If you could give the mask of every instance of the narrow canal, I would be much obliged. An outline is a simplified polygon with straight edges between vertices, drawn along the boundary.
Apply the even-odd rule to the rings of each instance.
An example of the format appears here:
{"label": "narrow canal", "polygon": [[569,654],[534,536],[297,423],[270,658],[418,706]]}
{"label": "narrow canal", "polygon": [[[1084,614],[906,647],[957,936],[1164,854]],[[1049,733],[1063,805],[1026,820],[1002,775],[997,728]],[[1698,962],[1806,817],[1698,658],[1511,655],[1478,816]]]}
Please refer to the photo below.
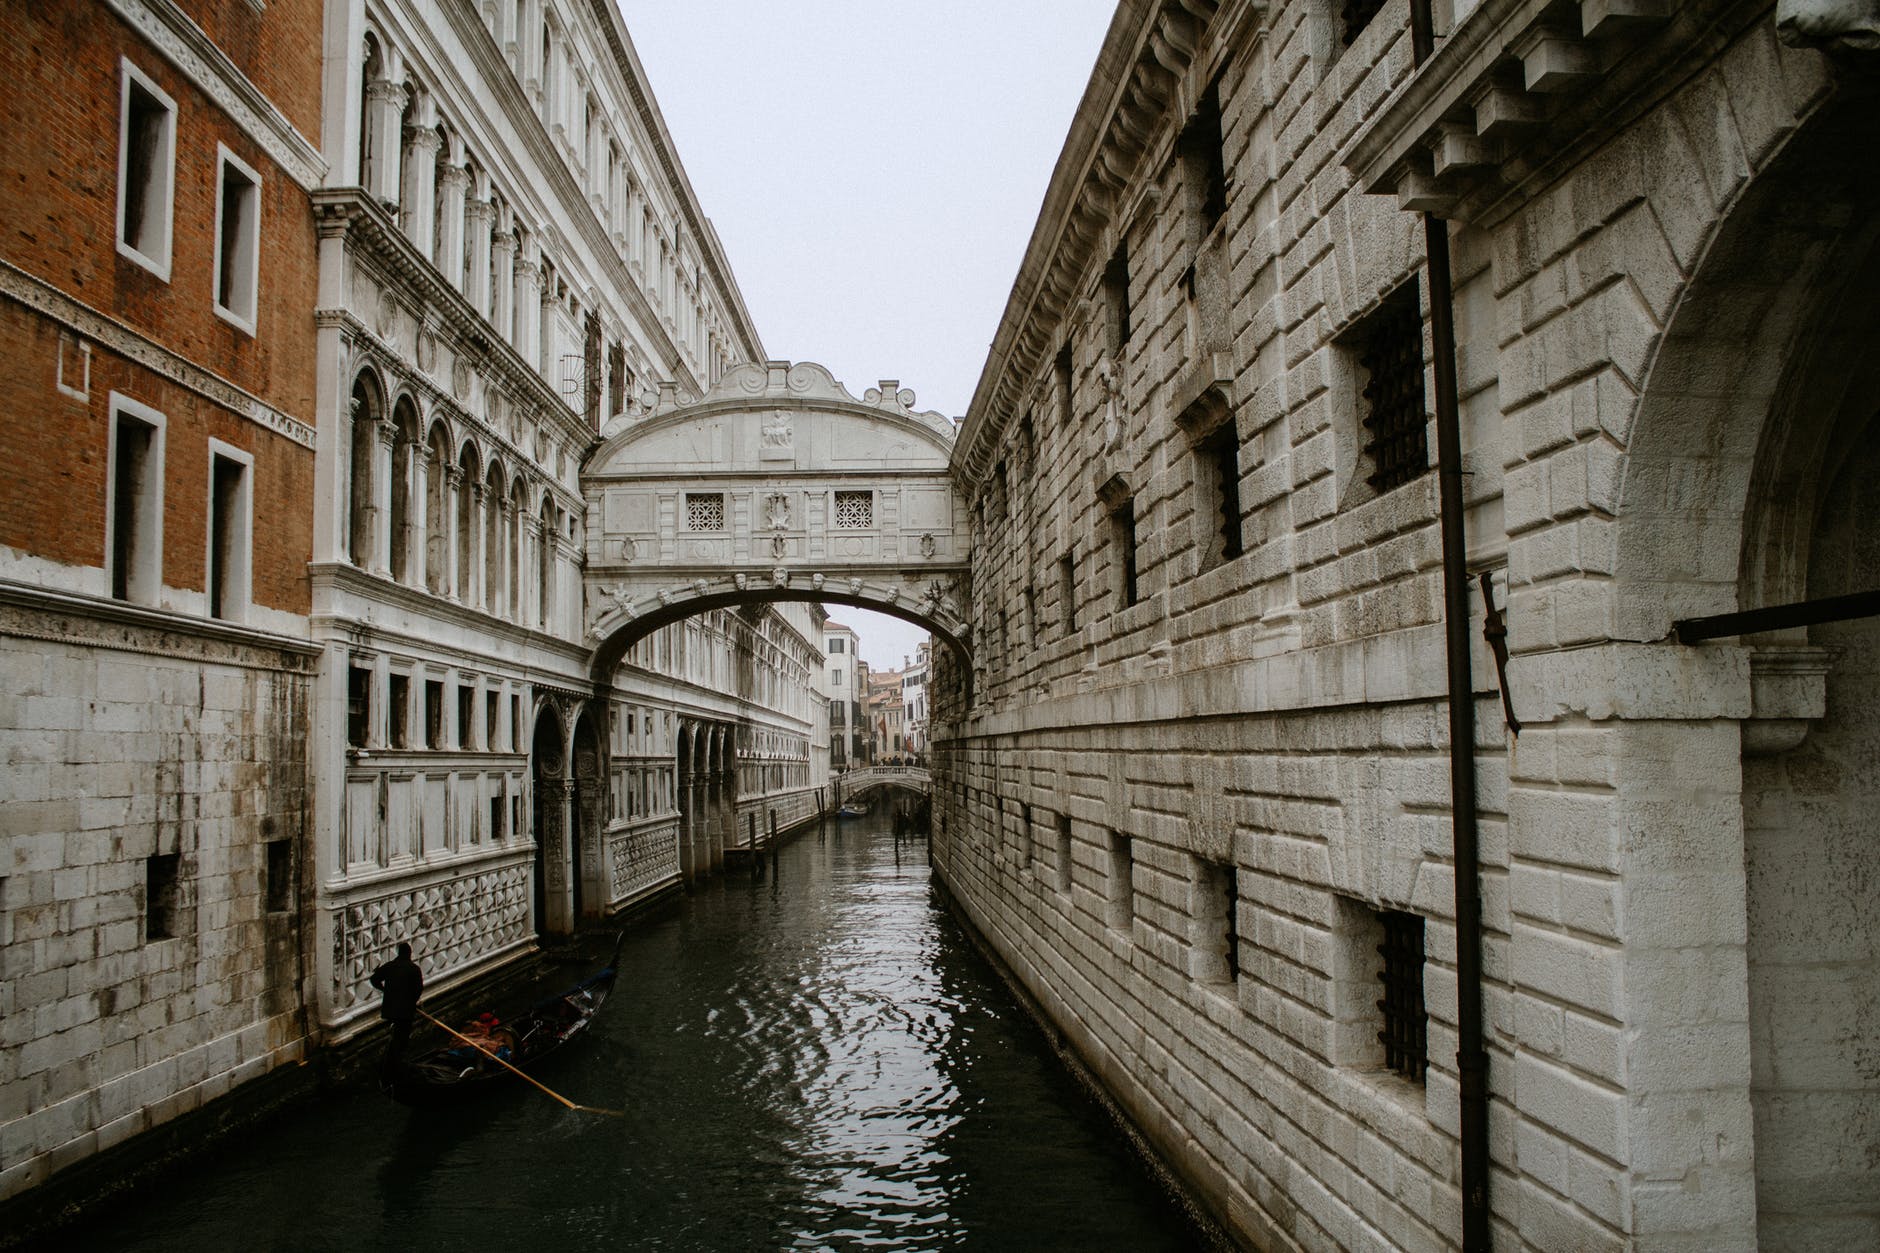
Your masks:
{"label": "narrow canal", "polygon": [[576,1101],[626,1111],[619,1119],[569,1111],[522,1085],[446,1113],[408,1111],[369,1091],[325,1097],[195,1159],[158,1192],[72,1233],[67,1245],[137,1250],[718,1250],[825,1249],[1174,1250],[1198,1247],[1195,1232],[1149,1180],[932,896],[924,844],[894,841],[880,807],[821,841],[813,832],[782,848],[760,881],[736,869],[627,933],[618,989],[588,1037],[549,1061],[540,1077]]}

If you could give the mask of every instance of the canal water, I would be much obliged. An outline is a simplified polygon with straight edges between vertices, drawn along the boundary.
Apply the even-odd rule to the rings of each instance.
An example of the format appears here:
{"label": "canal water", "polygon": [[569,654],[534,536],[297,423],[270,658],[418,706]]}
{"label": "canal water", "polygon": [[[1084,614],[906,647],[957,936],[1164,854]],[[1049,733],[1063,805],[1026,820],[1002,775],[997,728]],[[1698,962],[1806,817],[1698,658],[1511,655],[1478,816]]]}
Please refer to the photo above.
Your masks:
{"label": "canal water", "polygon": [[179,1178],[71,1233],[65,1246],[139,1250],[657,1250],[1175,1250],[1199,1247],[1199,1237],[1153,1184],[932,895],[924,843],[893,839],[881,805],[873,817],[844,821],[829,837],[801,836],[766,860],[762,880],[738,867],[626,933],[616,991],[589,1035],[546,1063],[539,1077],[577,1102],[625,1111],[621,1118],[569,1111],[521,1083],[453,1111],[411,1112],[368,1090],[324,1097],[188,1161]]}

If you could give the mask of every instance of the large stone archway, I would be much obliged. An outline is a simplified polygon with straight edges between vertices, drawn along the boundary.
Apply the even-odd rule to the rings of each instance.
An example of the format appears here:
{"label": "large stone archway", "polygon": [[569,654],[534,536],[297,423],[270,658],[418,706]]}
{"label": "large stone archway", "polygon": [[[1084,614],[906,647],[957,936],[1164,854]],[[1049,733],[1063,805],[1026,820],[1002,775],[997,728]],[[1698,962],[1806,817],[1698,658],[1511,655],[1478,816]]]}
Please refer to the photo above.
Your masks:
{"label": "large stone archway", "polygon": [[914,410],[914,394],[887,380],[857,400],[819,364],[773,362],[735,366],[698,402],[679,406],[668,391],[651,414],[614,420],[582,473],[586,506],[585,623],[595,681],[606,683],[625,648],[648,631],[694,613],[752,601],[801,600],[872,608],[925,626],[964,659],[968,654],[970,520],[948,471],[955,424],[938,412]]}

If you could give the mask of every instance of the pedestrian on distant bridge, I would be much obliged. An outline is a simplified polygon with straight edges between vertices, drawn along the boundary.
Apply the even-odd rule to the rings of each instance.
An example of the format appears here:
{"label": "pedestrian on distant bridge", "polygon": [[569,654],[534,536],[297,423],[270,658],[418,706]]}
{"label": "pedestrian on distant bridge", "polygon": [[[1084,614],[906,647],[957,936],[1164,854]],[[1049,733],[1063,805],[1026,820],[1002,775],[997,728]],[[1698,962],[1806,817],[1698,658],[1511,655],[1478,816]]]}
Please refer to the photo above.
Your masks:
{"label": "pedestrian on distant bridge", "polygon": [[369,977],[369,983],[382,994],[380,1018],[391,1023],[391,1037],[382,1066],[382,1080],[388,1083],[393,1080],[409,1039],[423,988],[423,977],[419,966],[412,960],[410,943],[399,942],[394,958],[376,968]]}

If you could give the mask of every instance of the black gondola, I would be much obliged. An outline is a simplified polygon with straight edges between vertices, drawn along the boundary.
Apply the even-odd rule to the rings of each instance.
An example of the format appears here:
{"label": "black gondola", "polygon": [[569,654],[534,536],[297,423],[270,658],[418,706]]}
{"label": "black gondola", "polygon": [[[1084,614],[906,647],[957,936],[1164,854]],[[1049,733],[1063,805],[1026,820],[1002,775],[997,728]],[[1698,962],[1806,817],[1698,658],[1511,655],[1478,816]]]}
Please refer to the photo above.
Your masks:
{"label": "black gondola", "polygon": [[518,1081],[517,1070],[526,1073],[545,1057],[585,1031],[613,991],[623,935],[617,940],[607,966],[559,995],[545,999],[524,1012],[500,1022],[485,1034],[482,1046],[457,1037],[400,1065],[389,1094],[401,1103],[422,1108],[455,1103],[495,1087]]}

